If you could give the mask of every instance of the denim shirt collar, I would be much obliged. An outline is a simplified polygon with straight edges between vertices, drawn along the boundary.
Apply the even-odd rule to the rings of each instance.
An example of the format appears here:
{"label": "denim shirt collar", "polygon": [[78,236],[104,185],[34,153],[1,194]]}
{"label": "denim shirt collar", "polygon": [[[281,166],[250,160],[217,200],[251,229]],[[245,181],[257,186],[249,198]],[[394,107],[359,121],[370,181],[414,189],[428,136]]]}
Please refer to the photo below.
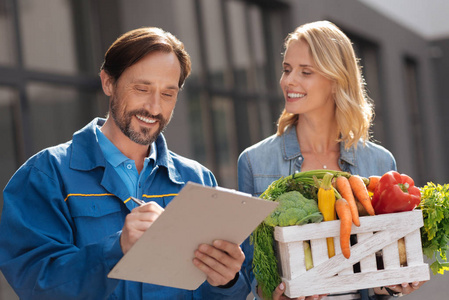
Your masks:
{"label": "denim shirt collar", "polygon": [[345,162],[353,166],[356,166],[356,159],[355,150],[353,146],[347,149],[345,149],[345,145],[342,141],[340,144],[340,160]]}
{"label": "denim shirt collar", "polygon": [[283,155],[285,160],[291,160],[299,157],[302,156],[296,132],[295,127],[289,127],[284,133],[282,136],[282,143]]}
{"label": "denim shirt collar", "polygon": [[[283,155],[285,160],[291,160],[300,157],[302,158],[302,155],[298,141],[297,134],[294,126],[287,129],[282,136],[282,143]],[[342,141],[340,144],[340,159],[339,163],[341,164],[346,163],[350,165],[356,166],[356,162],[355,151],[354,147],[351,147],[345,150],[345,145]]]}

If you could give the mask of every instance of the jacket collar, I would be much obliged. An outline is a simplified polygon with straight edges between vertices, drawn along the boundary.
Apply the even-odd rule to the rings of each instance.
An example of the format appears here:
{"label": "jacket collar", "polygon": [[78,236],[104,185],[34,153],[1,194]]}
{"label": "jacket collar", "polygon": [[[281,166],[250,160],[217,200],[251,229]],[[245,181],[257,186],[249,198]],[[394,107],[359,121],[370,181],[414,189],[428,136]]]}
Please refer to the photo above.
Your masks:
{"label": "jacket collar", "polygon": [[[102,118],[96,118],[73,135],[72,150],[70,165],[71,168],[83,171],[88,171],[100,167],[106,167],[106,162],[98,142],[96,131],[96,127],[104,124],[106,120]],[[184,182],[181,176],[175,167],[164,137],[161,133],[155,143],[157,150],[157,156],[156,165],[165,167],[167,169],[170,180],[178,184]]]}
{"label": "jacket collar", "polygon": [[106,161],[104,157],[98,142],[96,132],[96,127],[104,125],[105,119],[96,118],[88,124],[83,128],[78,131],[73,135],[72,144],[72,151],[70,163],[70,167],[74,169],[84,171],[88,171],[98,167],[105,167]]}
{"label": "jacket collar", "polygon": [[[282,136],[282,141],[283,155],[285,160],[291,160],[302,156],[301,150],[298,142],[297,133],[294,126],[287,128],[286,132]],[[356,162],[355,151],[354,147],[350,147],[349,149],[345,149],[343,141],[340,145],[340,159],[345,162],[351,165],[355,165]]]}

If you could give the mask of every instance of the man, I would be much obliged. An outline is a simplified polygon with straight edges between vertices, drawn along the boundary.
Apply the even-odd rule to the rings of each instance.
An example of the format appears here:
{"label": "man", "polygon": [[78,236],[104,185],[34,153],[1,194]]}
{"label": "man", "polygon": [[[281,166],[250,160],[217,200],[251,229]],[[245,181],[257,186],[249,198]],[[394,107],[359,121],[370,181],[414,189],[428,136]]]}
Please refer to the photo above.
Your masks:
{"label": "man", "polygon": [[[164,208],[188,181],[210,186],[216,186],[216,180],[211,172],[196,162],[170,152],[161,133],[170,121],[177,100],[177,96],[191,70],[190,59],[182,43],[169,33],[157,28],[141,28],[129,32],[118,38],[107,51],[100,73],[103,90],[109,98],[109,113],[106,120],[98,118],[73,135],[72,141],[42,151],[31,158],[17,171],[4,190],[4,207],[0,227],[0,269],[16,292],[22,299],[245,299],[249,292],[245,278],[239,271],[244,260],[244,254],[238,245],[219,240],[212,245],[201,244],[194,254],[193,262],[208,278],[197,290],[192,291],[128,281],[109,279],[107,275],[111,269],[163,212]],[[131,195],[146,200],[146,204],[140,207],[130,200]]]}

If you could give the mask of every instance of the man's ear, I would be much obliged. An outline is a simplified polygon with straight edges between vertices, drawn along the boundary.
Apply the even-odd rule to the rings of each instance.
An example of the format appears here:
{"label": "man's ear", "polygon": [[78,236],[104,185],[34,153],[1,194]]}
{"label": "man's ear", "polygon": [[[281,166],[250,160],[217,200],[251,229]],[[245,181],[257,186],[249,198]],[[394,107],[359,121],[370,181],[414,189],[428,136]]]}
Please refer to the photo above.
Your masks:
{"label": "man's ear", "polygon": [[101,70],[100,75],[102,86],[102,88],[104,92],[107,96],[111,96],[113,92],[113,78],[107,74],[104,70]]}

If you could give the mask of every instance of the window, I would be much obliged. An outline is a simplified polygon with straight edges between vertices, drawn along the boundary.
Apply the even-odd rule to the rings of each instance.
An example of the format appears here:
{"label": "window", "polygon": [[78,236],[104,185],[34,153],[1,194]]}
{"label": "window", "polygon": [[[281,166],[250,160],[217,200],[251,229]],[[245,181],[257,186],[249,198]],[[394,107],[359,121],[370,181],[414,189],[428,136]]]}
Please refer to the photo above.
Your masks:
{"label": "window", "polygon": [[2,41],[0,44],[0,65],[7,66],[15,65],[17,63],[17,59],[15,45],[15,35],[13,23],[12,11],[12,7],[10,2],[6,0],[0,0],[0,40]]}
{"label": "window", "polygon": [[74,32],[71,10],[71,1],[63,0],[47,0],[44,6],[39,1],[27,0],[18,0],[18,8],[21,33],[21,41],[23,53],[23,59],[25,68],[29,69],[70,74],[77,74],[76,50],[73,32]]}
{"label": "window", "polygon": [[362,74],[365,80],[367,95],[374,102],[375,118],[373,124],[372,131],[373,139],[379,143],[386,147],[387,137],[387,130],[385,124],[385,115],[383,112],[383,100],[381,88],[381,82],[379,78],[380,74],[379,69],[379,48],[377,44],[362,38],[348,34],[348,37],[352,40],[356,55],[360,60],[360,64],[362,68]]}
{"label": "window", "polygon": [[417,186],[423,186],[426,182],[424,178],[428,178],[431,174],[427,174],[427,169],[425,166],[425,159],[423,146],[424,144],[422,119],[420,114],[419,95],[419,70],[418,63],[412,57],[404,57],[404,81],[405,99],[407,100],[408,112],[408,117],[410,129],[409,132],[414,133],[411,137],[413,161],[416,169],[414,179]]}
{"label": "window", "polygon": [[[188,9],[187,4],[183,3],[183,21],[192,24],[193,30],[189,31],[184,26],[178,37],[185,42],[186,48],[192,56],[193,70],[186,88],[187,97],[189,102],[191,134],[193,142],[194,158],[209,167],[215,174],[220,185],[236,189],[237,160],[239,153],[249,146],[274,133],[276,128],[276,121],[280,114],[284,103],[277,83],[281,75],[282,51],[283,40],[291,28],[287,27],[285,6],[277,1],[272,1],[269,9],[253,1],[231,0],[189,0],[195,9]],[[186,37],[192,38],[198,46],[194,46]]]}
{"label": "window", "polygon": [[[0,185],[3,189],[17,168],[18,162],[18,158],[16,154],[21,146],[16,139],[21,135],[16,133],[17,125],[14,116],[17,115],[17,105],[19,102],[18,92],[11,88],[0,86],[0,129],[0,140],[2,141],[2,145],[0,148],[0,165],[2,166],[0,174]],[[3,193],[0,196],[0,207],[3,207]]]}

